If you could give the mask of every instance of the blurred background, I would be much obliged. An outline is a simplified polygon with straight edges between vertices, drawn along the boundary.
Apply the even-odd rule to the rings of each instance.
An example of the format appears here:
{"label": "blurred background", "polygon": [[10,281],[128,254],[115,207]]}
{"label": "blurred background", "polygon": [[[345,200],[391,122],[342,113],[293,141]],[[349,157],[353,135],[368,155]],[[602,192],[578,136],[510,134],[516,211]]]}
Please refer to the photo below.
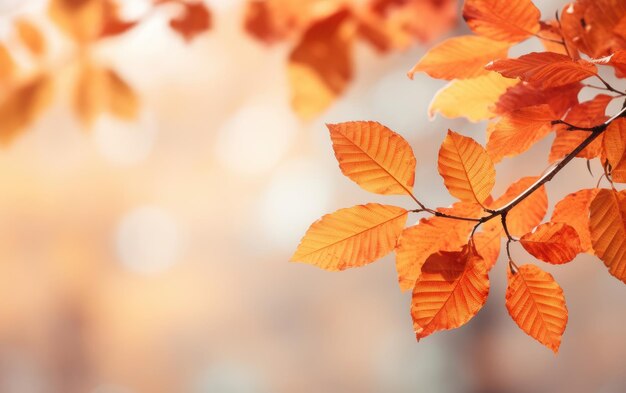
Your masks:
{"label": "blurred background", "polygon": [[[341,95],[320,113],[303,121],[292,106],[288,59],[299,31],[270,45],[244,30],[245,4],[244,0],[211,0],[203,4],[210,12],[177,30],[172,22],[181,13],[176,4],[151,5],[148,0],[121,0],[119,12],[124,18],[142,18],[135,27],[118,23],[112,38],[100,41],[79,34],[72,22],[52,14],[48,0],[0,0],[0,40],[19,69],[0,83],[2,145],[0,157],[0,393],[149,393],[478,392],[625,392],[626,334],[626,287],[608,273],[601,261],[583,254],[567,266],[549,266],[533,260],[515,245],[513,251],[519,263],[536,263],[552,273],[565,291],[569,312],[569,322],[558,357],[526,335],[510,319],[503,304],[507,265],[501,261],[491,273],[492,289],[486,306],[467,326],[415,341],[409,309],[411,295],[398,289],[393,255],[362,268],[334,274],[288,260],[308,226],[316,219],[339,208],[374,201],[412,207],[411,199],[370,195],[340,174],[324,124],[352,120],[378,120],[409,139],[418,161],[415,194],[430,207],[453,203],[437,173],[435,155],[448,127],[485,142],[485,125],[426,116],[428,103],[443,83],[418,74],[412,82],[405,75],[429,46],[447,36],[467,33],[459,14],[460,4],[452,4],[451,23],[426,18],[419,23],[444,35],[420,38],[383,53],[362,40],[352,48],[353,74]],[[497,196],[515,179],[541,173],[545,168],[552,135],[524,155],[498,165]],[[582,161],[571,163],[548,187],[551,207],[566,194],[596,184]],[[547,18],[563,5],[557,0],[535,1]],[[23,19],[37,28],[46,45],[40,51],[28,27],[16,28]],[[104,80],[116,87],[105,94],[92,87]],[[513,55],[539,48],[537,41],[513,50]],[[84,77],[94,70],[108,70],[107,77]],[[85,0],[64,0],[71,5]]]}

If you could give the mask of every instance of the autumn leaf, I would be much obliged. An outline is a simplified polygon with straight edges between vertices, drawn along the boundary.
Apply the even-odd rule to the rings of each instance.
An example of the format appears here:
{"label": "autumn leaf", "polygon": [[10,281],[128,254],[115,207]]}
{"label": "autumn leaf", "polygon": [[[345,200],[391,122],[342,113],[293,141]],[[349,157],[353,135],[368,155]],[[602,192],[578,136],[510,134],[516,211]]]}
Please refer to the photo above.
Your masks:
{"label": "autumn leaf", "polygon": [[593,254],[589,228],[589,217],[588,213],[590,205],[598,190],[596,189],[584,189],[573,193],[569,194],[556,204],[551,219],[552,222],[559,222],[569,224],[577,231],[580,241],[581,247],[583,252],[588,252]]}
{"label": "autumn leaf", "polygon": [[597,193],[590,205],[589,211],[590,213],[589,225],[592,245],[596,254],[605,264],[609,269],[610,274],[626,283],[626,260],[624,256],[626,252],[626,196],[625,191],[618,192],[613,190],[601,189]]}
{"label": "autumn leaf", "polygon": [[496,172],[493,163],[484,148],[472,139],[449,130],[447,135],[440,148],[438,159],[438,169],[450,194],[458,198],[462,201],[482,203],[489,197],[495,183]]}
{"label": "autumn leaf", "polygon": [[333,146],[342,173],[368,191],[380,194],[397,194],[412,195],[412,190],[414,183],[416,159],[410,146],[399,134],[376,122],[350,122],[346,123],[328,125]]}
{"label": "autumn leaf", "polygon": [[31,52],[33,54],[37,56],[43,56],[46,50],[46,43],[44,38],[41,32],[36,26],[29,22],[23,19],[16,21],[15,25],[19,37],[21,41]]}
{"label": "autumn leaf", "polygon": [[380,52],[385,52],[395,49],[405,49],[415,42],[429,42],[455,26],[457,15],[456,1],[446,0],[372,0],[364,3],[362,7],[354,7],[358,24],[358,35]]}
{"label": "autumn leaf", "polygon": [[[564,120],[570,124],[580,127],[592,127],[602,123],[608,118],[605,114],[607,106],[613,98],[612,96],[600,94],[593,99],[574,106],[569,111]],[[559,126],[556,131],[556,135],[551,148],[549,156],[549,162],[554,162],[563,158],[572,151],[586,139],[590,134],[586,131],[569,130],[566,126]],[[576,156],[576,157],[591,159],[600,156],[602,148],[602,141],[605,135],[601,135]]]}
{"label": "autumn leaf", "polygon": [[16,70],[16,65],[11,55],[5,46],[0,42],[0,83],[12,76]]}
{"label": "autumn leaf", "polygon": [[540,225],[532,231],[521,237],[520,242],[526,251],[535,257],[545,262],[556,264],[563,264],[571,261],[576,255],[582,251],[578,234],[574,228],[564,223],[549,222]]}
{"label": "autumn leaf", "polygon": [[412,79],[416,72],[424,72],[434,78],[450,80],[455,79],[464,79],[476,77],[490,73],[483,66],[496,59],[506,58],[509,46],[509,44],[496,41],[483,37],[470,35],[450,38],[429,50],[415,66],[409,71],[408,76]]}
{"label": "autumn leaf", "polygon": [[620,50],[607,56],[597,59],[591,59],[590,61],[595,64],[602,65],[608,65],[614,67],[616,72],[617,76],[622,78],[626,76],[626,50]]}
{"label": "autumn leaf", "polygon": [[[507,226],[510,233],[514,236],[521,236],[528,232],[541,223],[546,213],[548,201],[545,186],[542,185],[535,191],[510,210],[507,214]],[[533,185],[539,178],[537,177],[524,177],[511,185],[502,196],[493,202],[489,207],[493,209],[499,209],[511,201],[524,191]]]}
{"label": "autumn leaf", "polygon": [[[404,291],[413,288],[417,279],[420,275],[422,267],[429,256],[439,251],[458,251],[466,244],[474,222],[435,216],[421,219],[417,225],[405,229],[400,238],[396,252],[396,267],[400,288]],[[450,208],[439,208],[440,212],[461,217],[479,217],[482,211],[481,206],[473,203],[457,202]]]}
{"label": "autumn leaf", "polygon": [[577,83],[557,87],[544,89],[529,83],[522,82],[508,88],[505,93],[500,96],[495,106],[495,112],[500,115],[505,115],[509,113],[525,107],[534,106],[545,104],[549,105],[552,110],[559,119],[572,107],[578,104],[578,95],[584,85]]}
{"label": "autumn leaf", "polygon": [[201,1],[177,0],[161,0],[161,2],[167,2],[179,4],[182,8],[182,13],[178,16],[170,20],[169,24],[171,28],[182,36],[188,42],[192,40],[198,35],[210,29],[212,22],[212,17],[210,12],[206,5]]}
{"label": "autumn leaf", "polygon": [[509,272],[505,304],[510,315],[517,325],[530,336],[557,353],[561,343],[561,339],[568,320],[568,313],[562,289],[556,282],[551,274],[545,272],[533,265],[523,265],[514,273]]}
{"label": "autumn leaf", "polygon": [[501,59],[493,62],[486,66],[486,69],[498,72],[508,78],[518,78],[524,81],[540,85],[544,88],[561,86],[580,81],[597,74],[595,65],[585,60],[572,60],[569,56],[551,52],[533,52],[514,59]]}
{"label": "autumn leaf", "polygon": [[289,57],[288,75],[292,93],[292,105],[295,111],[304,119],[310,119],[328,108],[345,89],[353,74],[352,49],[354,38],[354,26],[351,22],[349,10],[342,10],[312,25],[305,33],[299,44],[294,48]]}
{"label": "autumn leaf", "polygon": [[470,28],[476,33],[495,40],[515,43],[523,40],[538,32],[539,28],[540,11],[534,5],[531,0],[517,0],[513,2],[506,2],[498,0],[465,0],[463,10],[463,17]]}
{"label": "autumn leaf", "polygon": [[619,27],[626,14],[626,4],[621,0],[603,0],[583,1],[579,0],[565,6],[561,19],[562,30],[566,41],[570,42],[582,52],[593,58],[606,56],[622,46]]}
{"label": "autumn leaf", "polygon": [[626,183],[626,118],[621,118],[615,120],[609,125],[604,133],[603,146],[606,157],[611,166],[611,179],[616,182],[622,183]]}
{"label": "autumn leaf", "polygon": [[46,74],[42,74],[20,85],[14,90],[9,92],[0,103],[0,142],[6,144],[13,140],[22,130],[33,123],[51,103],[53,90],[52,78]]}
{"label": "autumn leaf", "polygon": [[492,220],[484,224],[485,229],[481,232],[475,234],[473,238],[473,243],[477,252],[483,259],[487,271],[490,271],[497,262],[501,248],[501,225]]}
{"label": "autumn leaf", "polygon": [[505,157],[511,157],[522,153],[527,150],[553,130],[551,122],[556,119],[556,116],[548,104],[541,104],[543,105],[532,106],[519,109],[505,115],[497,122],[489,126],[488,131],[488,136],[487,151],[494,162],[499,162]]}
{"label": "autumn leaf", "polygon": [[470,79],[458,80],[454,80],[437,92],[430,105],[428,111],[431,118],[438,112],[445,116],[450,118],[463,117],[475,122],[492,118],[497,115],[493,109],[494,104],[498,101],[499,97],[510,87],[518,83],[517,80],[505,78],[496,72],[492,72],[485,75]]}
{"label": "autumn leaf", "polygon": [[78,42],[85,43],[93,40],[99,37],[102,30],[103,24],[104,2],[100,0],[50,0],[48,10],[51,18],[61,30],[71,38]]}
{"label": "autumn leaf", "polygon": [[361,205],[339,210],[331,214],[326,215],[310,226],[290,261],[308,263],[323,269],[333,271],[343,270],[348,268],[362,266],[382,257],[394,249],[406,222],[408,215],[406,210],[398,207],[371,203],[366,205]]}
{"label": "autumn leaf", "polygon": [[74,96],[74,104],[75,110],[83,124],[88,127],[91,126],[99,115],[105,112],[109,112],[117,117],[127,120],[134,119],[137,115],[139,104],[139,100],[132,88],[113,70],[100,67],[89,62],[85,62],[77,79]]}
{"label": "autumn leaf", "polygon": [[483,260],[466,246],[460,251],[452,252],[442,251],[430,256],[424,264],[421,275],[414,286],[411,310],[416,336],[418,340],[427,336],[437,331],[453,329],[462,326],[475,316],[486,302],[489,291],[489,280],[486,268]]}

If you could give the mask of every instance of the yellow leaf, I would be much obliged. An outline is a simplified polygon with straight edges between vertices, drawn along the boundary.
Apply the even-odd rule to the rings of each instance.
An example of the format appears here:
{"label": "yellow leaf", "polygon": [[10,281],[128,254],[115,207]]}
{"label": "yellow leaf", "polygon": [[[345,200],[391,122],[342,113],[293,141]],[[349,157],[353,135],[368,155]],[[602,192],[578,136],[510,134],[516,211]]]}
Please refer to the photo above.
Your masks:
{"label": "yellow leaf", "polygon": [[438,169],[450,194],[465,202],[476,202],[481,204],[489,197],[495,183],[496,172],[493,163],[484,148],[471,138],[463,136],[450,130],[447,135],[439,150],[438,163]]}
{"label": "yellow leaf", "polygon": [[567,324],[568,314],[562,289],[550,274],[545,272],[533,265],[522,265],[514,275],[509,271],[505,305],[514,322],[526,333],[541,343],[557,353],[561,342],[561,338]]}
{"label": "yellow leaf", "polygon": [[293,261],[309,263],[325,270],[336,271],[364,265],[370,263],[392,251],[395,247],[404,227],[409,213],[404,209],[397,207],[372,203],[339,210],[331,214],[326,215],[311,225],[291,259]]}
{"label": "yellow leaf", "polygon": [[497,115],[494,111],[493,107],[503,93],[510,87],[518,83],[518,81],[504,77],[497,73],[492,72],[485,75],[470,79],[456,80],[452,81],[437,92],[429,107],[429,114],[432,118],[437,112],[448,118],[465,117],[471,121],[475,122],[490,119]]}
{"label": "yellow leaf", "polygon": [[368,191],[380,194],[398,194],[411,195],[414,182],[416,160],[410,145],[398,134],[377,122],[348,122],[339,124],[330,124],[328,127],[333,144],[333,148],[342,173]]}

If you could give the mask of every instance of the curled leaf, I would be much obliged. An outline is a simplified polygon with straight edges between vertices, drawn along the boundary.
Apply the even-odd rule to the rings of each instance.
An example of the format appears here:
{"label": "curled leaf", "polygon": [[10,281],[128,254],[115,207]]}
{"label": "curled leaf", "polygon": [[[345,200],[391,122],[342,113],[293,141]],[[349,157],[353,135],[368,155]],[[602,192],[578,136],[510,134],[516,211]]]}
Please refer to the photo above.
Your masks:
{"label": "curled leaf", "polygon": [[418,340],[427,336],[437,331],[453,329],[462,326],[477,314],[486,302],[489,291],[489,280],[486,267],[481,257],[474,254],[467,245],[461,251],[451,252],[442,251],[431,255],[424,264],[421,274],[415,285],[413,292],[411,310],[416,336]]}
{"label": "curled leaf", "polygon": [[533,256],[545,262],[556,264],[563,264],[571,261],[576,255],[582,251],[578,234],[574,228],[564,223],[559,223],[550,222],[540,225],[532,232],[526,234],[519,240],[523,247]]}

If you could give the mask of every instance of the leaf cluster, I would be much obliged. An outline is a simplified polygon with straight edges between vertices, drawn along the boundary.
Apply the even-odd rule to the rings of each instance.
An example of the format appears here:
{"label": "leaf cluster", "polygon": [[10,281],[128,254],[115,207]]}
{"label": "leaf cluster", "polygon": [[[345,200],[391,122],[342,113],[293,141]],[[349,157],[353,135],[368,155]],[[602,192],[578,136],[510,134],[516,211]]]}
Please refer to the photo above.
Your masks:
{"label": "leaf cluster", "polygon": [[[409,72],[410,77],[419,72],[450,81],[434,98],[428,111],[450,117],[464,117],[472,121],[488,120],[486,147],[468,137],[449,129],[439,149],[438,168],[448,192],[459,201],[450,207],[430,209],[413,193],[416,159],[409,144],[398,134],[376,122],[356,121],[328,126],[336,158],[342,173],[369,192],[406,195],[417,205],[413,210],[373,203],[339,210],[312,224],[291,259],[334,271],[366,265],[395,250],[399,285],[402,290],[412,289],[411,315],[418,340],[435,332],[460,327],[477,314],[486,301],[489,291],[489,274],[501,251],[501,239],[505,239],[508,262],[508,282],[505,305],[511,317],[523,331],[557,353],[568,317],[563,291],[551,275],[534,264],[518,264],[511,258],[510,245],[519,244],[535,259],[555,265],[568,264],[580,253],[594,254],[602,260],[612,275],[626,283],[626,192],[617,190],[614,184],[626,182],[626,110],[607,116],[607,105],[613,100],[624,100],[626,93],[605,81],[600,68],[613,69],[618,77],[626,77],[626,3],[618,0],[578,0],[565,6],[559,18],[542,20],[540,12],[530,0],[508,2],[493,0],[465,0],[462,17],[475,34],[451,38],[432,48]],[[592,187],[574,192],[556,203],[551,219],[544,221],[549,203],[545,185],[576,157],[600,160],[609,188]],[[521,154],[552,132],[556,135],[547,159],[554,165],[540,177],[522,177],[498,197],[491,196],[496,177],[496,163]],[[539,39],[546,51],[529,53],[516,58],[508,58],[510,48],[528,39]],[[583,103],[578,100],[582,89],[601,89],[602,93]],[[418,224],[404,228],[410,213],[424,214]]]}

